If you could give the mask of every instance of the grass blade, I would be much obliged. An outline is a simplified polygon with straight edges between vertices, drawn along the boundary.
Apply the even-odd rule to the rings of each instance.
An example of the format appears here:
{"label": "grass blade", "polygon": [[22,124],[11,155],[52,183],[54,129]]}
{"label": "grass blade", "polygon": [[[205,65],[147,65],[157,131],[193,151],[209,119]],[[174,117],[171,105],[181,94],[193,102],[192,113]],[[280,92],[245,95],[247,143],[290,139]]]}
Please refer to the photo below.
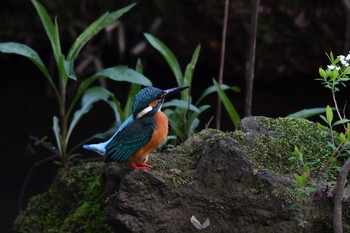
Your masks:
{"label": "grass blade", "polygon": [[62,59],[61,47],[60,46],[58,29],[57,22],[54,24],[51,19],[46,10],[40,3],[35,0],[31,0],[33,4],[36,9],[46,33],[50,41],[52,49],[53,49],[54,56],[57,63],[58,64],[64,62],[60,59]]}
{"label": "grass blade", "polygon": [[232,103],[227,96],[223,90],[214,78],[213,80],[214,84],[219,95],[231,120],[235,127],[236,128],[237,128],[240,121],[240,117],[238,113],[234,107]]}
{"label": "grass blade", "polygon": [[157,50],[158,50],[167,62],[175,76],[178,86],[183,86],[183,81],[184,83],[183,76],[180,66],[176,57],[166,45],[155,37],[147,33],[144,34],[144,35],[150,44]]}
{"label": "grass blade", "polygon": [[120,18],[123,14],[127,12],[133,7],[137,4],[135,3],[128,6],[118,10],[111,13],[108,12],[104,14],[90,25],[89,27],[85,29],[75,41],[68,53],[67,60],[74,61],[79,53],[80,51],[89,40],[103,29],[108,25]]}

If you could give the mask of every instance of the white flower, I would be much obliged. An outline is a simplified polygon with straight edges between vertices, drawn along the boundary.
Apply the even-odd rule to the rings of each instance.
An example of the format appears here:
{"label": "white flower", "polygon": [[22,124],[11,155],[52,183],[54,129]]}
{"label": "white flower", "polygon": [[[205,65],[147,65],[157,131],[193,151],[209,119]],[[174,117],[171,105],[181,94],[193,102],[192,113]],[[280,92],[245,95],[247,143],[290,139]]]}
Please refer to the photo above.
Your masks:
{"label": "white flower", "polygon": [[326,67],[330,70],[331,70],[335,69],[335,65],[329,65]]}
{"label": "white flower", "polygon": [[337,66],[334,68],[338,71],[341,69],[339,68],[341,67]]}
{"label": "white flower", "polygon": [[[343,66],[348,66],[349,64],[346,59],[344,55],[340,55],[338,56],[340,59],[340,61]],[[348,54],[347,58],[349,56]]]}
{"label": "white flower", "polygon": [[345,59],[348,61],[350,60],[350,52],[346,57]]}

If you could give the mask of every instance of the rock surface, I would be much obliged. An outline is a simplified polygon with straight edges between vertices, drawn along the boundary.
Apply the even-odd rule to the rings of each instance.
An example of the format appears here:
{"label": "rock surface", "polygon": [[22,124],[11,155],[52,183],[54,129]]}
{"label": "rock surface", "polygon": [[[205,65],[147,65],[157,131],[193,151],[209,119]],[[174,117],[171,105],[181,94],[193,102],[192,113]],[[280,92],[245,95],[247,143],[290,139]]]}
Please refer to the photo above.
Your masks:
{"label": "rock surface", "polygon": [[[225,133],[214,130],[204,130],[171,152],[153,154],[149,162],[153,166],[152,170],[127,171],[125,167],[115,163],[100,164],[92,174],[96,174],[95,178],[100,180],[95,191],[103,194],[94,196],[100,198],[99,207],[102,202],[106,210],[99,213],[106,216],[103,224],[109,225],[98,231],[88,230],[75,224],[74,232],[109,232],[112,228],[114,232],[138,233],[159,232],[198,232],[200,226],[207,218],[210,224],[200,232],[250,233],[259,232],[299,232],[300,230],[295,221],[295,213],[289,207],[293,201],[286,188],[292,185],[291,174],[287,173],[288,159],[293,152],[295,143],[304,148],[306,154],[323,153],[322,143],[328,136],[313,123],[306,120],[280,119],[271,119],[259,117],[242,118],[238,131]],[[326,200],[316,206],[311,217],[306,225],[305,232],[332,232],[331,223],[332,205]],[[41,229],[36,232],[48,232],[47,227],[37,217],[28,222],[23,220],[40,214],[35,212],[36,207],[34,203],[16,222],[15,229],[19,232],[35,232],[29,229]],[[68,195],[63,182],[55,183],[52,188],[58,196],[64,197],[71,206],[77,206],[76,202],[82,202],[91,191],[85,192],[82,187],[73,189],[82,195],[81,199],[76,199],[75,194]],[[61,232],[60,224],[50,231]],[[93,225],[93,216],[89,216],[90,225]],[[68,217],[60,220],[66,223]],[[80,217],[81,224],[83,224],[84,217]],[[67,214],[75,211],[72,207]],[[289,129],[287,125],[298,129]]]}

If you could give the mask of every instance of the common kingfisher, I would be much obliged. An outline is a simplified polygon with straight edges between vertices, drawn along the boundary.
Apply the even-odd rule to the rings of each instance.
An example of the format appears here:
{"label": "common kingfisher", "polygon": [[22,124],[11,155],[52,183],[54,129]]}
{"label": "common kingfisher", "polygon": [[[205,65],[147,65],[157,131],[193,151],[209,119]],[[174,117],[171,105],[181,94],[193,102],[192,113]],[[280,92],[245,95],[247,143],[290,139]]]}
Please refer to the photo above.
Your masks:
{"label": "common kingfisher", "polygon": [[124,162],[128,162],[132,170],[145,168],[150,170],[151,166],[147,162],[149,154],[159,146],[163,142],[164,142],[168,133],[168,118],[161,110],[162,105],[166,97],[186,89],[189,86],[184,86],[163,90],[153,87],[147,87],[140,90],[135,97],[132,107],[132,115],[127,118],[121,125],[111,138],[105,142],[94,144],[89,144],[82,146],[86,149],[95,151],[106,156],[105,162],[115,161],[120,163]]}

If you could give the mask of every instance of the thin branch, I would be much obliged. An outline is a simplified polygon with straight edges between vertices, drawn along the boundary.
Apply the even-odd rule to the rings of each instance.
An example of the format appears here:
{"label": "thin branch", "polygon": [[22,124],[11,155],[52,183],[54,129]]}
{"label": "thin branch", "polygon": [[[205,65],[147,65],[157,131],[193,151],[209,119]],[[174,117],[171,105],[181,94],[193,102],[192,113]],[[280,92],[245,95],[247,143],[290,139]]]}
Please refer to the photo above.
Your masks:
{"label": "thin branch", "polygon": [[253,91],[254,69],[255,64],[256,44],[256,39],[258,15],[260,0],[254,0],[252,1],[253,7],[252,12],[250,32],[249,52],[247,61],[246,70],[246,86],[245,107],[245,116],[250,116],[251,114],[252,102]]}
{"label": "thin branch", "polygon": [[346,17],[346,26],[345,37],[344,50],[344,54],[347,54],[350,48],[350,44],[349,46],[350,40],[350,0],[343,0],[342,2],[345,7]]}
{"label": "thin branch", "polygon": [[[218,80],[218,84],[221,86],[223,82],[223,74],[224,70],[225,54],[226,44],[227,28],[228,14],[229,4],[229,0],[225,0],[224,16],[223,23],[222,37],[221,50],[220,67]],[[216,125],[216,129],[220,129],[221,117],[221,100],[219,94],[218,94],[217,98]]]}
{"label": "thin branch", "polygon": [[38,166],[42,164],[58,157],[60,156],[57,154],[56,154],[49,157],[39,161],[40,162],[37,162],[31,167],[26,176],[24,181],[23,181],[20,193],[19,200],[18,209],[19,207],[19,213],[21,213],[22,212],[24,208],[23,207],[23,201],[27,188],[29,182],[33,172]]}
{"label": "thin branch", "polygon": [[346,179],[350,169],[350,158],[348,158],[342,168],[339,176],[338,177],[334,201],[333,218],[333,225],[334,233],[343,233],[342,218],[342,203],[344,190],[346,183],[347,179]]}

